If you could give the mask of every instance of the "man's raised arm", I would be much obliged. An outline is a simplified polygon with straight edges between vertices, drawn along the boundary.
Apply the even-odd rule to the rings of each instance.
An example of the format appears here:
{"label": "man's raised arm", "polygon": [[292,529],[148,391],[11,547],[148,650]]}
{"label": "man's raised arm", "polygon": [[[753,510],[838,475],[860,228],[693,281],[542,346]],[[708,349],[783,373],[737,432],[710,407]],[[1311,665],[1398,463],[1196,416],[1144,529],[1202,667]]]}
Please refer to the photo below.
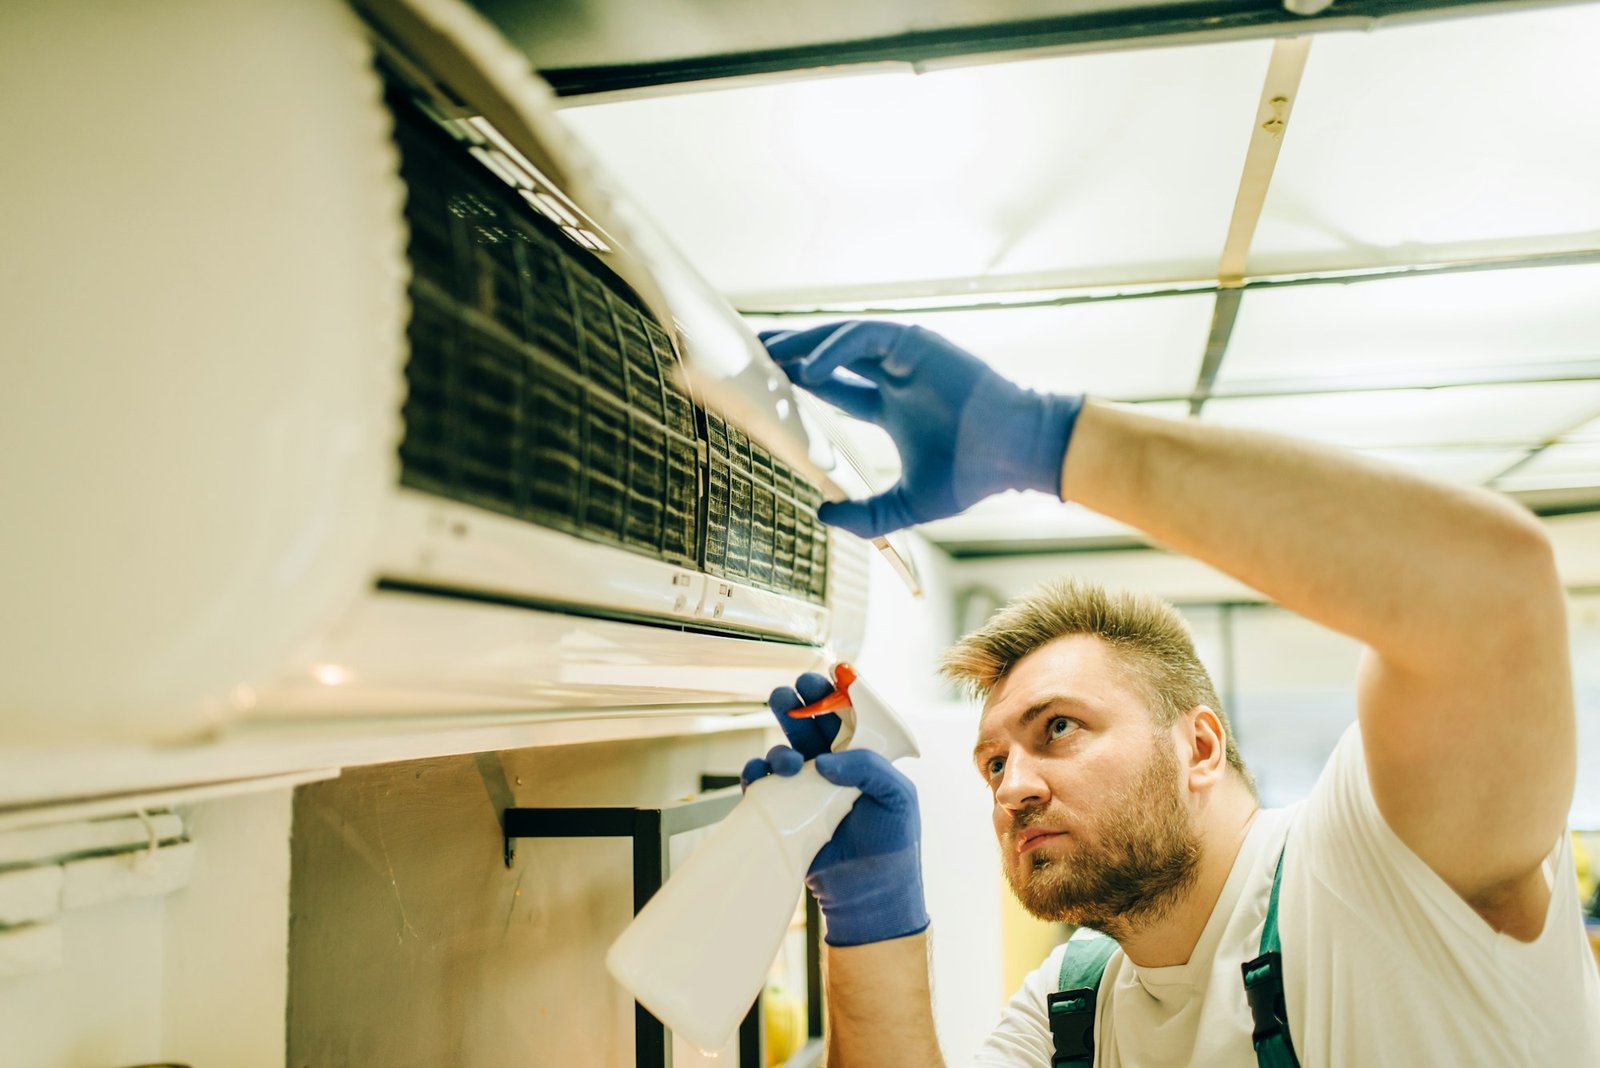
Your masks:
{"label": "man's raised arm", "polygon": [[1538,931],[1548,894],[1537,869],[1564,826],[1575,781],[1575,729],[1563,597],[1549,544],[1532,516],[1488,492],[1444,485],[1338,451],[1278,436],[1158,419],[1019,388],[935,333],[887,323],[851,322],[766,337],[769,351],[794,381],[852,414],[887,428],[900,452],[904,474],[894,488],[867,501],[825,504],[821,518],[867,536],[957,513],[984,497],[1008,488],[1057,491],[1228,573],[1296,611],[1367,644],[1360,684],[1360,718],[1372,788],[1382,813],[1403,841],[1497,928],[1525,938]]}
{"label": "man's raised arm", "polygon": [[1339,451],[1279,436],[1157,419],[1092,404],[1082,412],[1063,466],[1062,494],[1227,572],[1289,608],[1367,644],[1360,681],[1359,712],[1372,789],[1384,817],[1404,842],[1497,928],[1526,937],[1538,932],[1547,896],[1536,870],[1565,826],[1575,780],[1575,731],[1564,601],[1550,545],[1535,519],[1510,501],[1485,491],[1442,484]]}

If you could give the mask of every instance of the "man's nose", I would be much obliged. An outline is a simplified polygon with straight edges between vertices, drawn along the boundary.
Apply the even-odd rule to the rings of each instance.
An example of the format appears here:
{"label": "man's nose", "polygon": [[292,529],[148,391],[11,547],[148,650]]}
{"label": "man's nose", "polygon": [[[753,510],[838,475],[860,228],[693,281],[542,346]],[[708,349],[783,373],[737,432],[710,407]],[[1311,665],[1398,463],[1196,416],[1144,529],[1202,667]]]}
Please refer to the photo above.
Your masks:
{"label": "man's nose", "polygon": [[996,802],[1004,808],[1014,811],[1034,807],[1050,800],[1050,792],[1037,763],[1024,754],[1013,754],[1006,761],[999,786],[996,792]]}

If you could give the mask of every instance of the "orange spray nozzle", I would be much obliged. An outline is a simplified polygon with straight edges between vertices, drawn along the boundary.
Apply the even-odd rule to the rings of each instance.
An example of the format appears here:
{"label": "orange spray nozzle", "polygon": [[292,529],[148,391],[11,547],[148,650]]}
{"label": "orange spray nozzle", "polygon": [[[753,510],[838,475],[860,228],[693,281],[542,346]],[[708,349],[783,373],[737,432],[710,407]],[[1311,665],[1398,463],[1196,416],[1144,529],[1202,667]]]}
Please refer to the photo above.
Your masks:
{"label": "orange spray nozzle", "polygon": [[856,681],[857,673],[851,666],[845,663],[839,663],[834,670],[835,690],[815,702],[790,711],[788,715],[794,718],[812,718],[850,706],[849,687]]}

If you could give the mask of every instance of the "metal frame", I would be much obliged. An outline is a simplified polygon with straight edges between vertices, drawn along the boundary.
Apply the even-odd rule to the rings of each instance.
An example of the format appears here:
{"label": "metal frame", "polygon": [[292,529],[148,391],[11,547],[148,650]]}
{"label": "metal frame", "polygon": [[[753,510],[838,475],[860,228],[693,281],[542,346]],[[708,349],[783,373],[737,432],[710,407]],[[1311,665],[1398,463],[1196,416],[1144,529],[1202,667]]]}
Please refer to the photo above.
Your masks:
{"label": "metal frame", "polygon": [[[1282,0],[1210,0],[1206,2],[1153,3],[1101,11],[972,26],[948,27],[873,38],[675,59],[580,67],[544,68],[539,71],[561,97],[654,88],[715,79],[778,74],[814,68],[876,63],[907,63],[922,69],[1011,53],[1041,54],[1109,50],[1137,43],[1191,43],[1204,40],[1257,38],[1339,30],[1370,30],[1379,25],[1464,14],[1475,8],[1491,11],[1558,5],[1562,0],[1510,2],[1506,0],[1341,0],[1309,15],[1294,14]],[[495,4],[475,1],[492,19],[499,13]],[[501,23],[508,36],[516,42],[515,28]]]}
{"label": "metal frame", "polygon": [[[633,858],[633,905],[635,916],[671,875],[670,841],[675,835],[713,825],[727,816],[742,796],[736,785],[654,807],[532,808],[508,807],[503,810],[504,858],[508,867],[514,861],[518,838],[630,838]],[[637,1068],[672,1068],[672,1050],[668,1029],[642,1005],[635,1002],[636,1056]],[[809,1033],[814,1037],[822,1034],[819,934],[820,916],[807,892],[807,995]],[[762,1000],[759,996],[739,1028],[739,1068],[765,1068],[764,1037],[762,1026]],[[703,777],[702,785],[725,782],[722,777]]]}

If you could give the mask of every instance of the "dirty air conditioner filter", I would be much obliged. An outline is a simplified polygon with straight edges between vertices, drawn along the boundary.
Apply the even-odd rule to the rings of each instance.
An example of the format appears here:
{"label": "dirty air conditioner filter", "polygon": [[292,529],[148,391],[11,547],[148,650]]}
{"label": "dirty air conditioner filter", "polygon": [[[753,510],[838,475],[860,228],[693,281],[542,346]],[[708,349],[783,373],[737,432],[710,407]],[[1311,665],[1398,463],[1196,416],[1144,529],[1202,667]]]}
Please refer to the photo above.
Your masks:
{"label": "dirty air conditioner filter", "polygon": [[470,154],[469,134],[457,123],[435,121],[393,86],[389,94],[406,187],[412,281],[401,481],[407,486],[666,561],[821,603],[827,587],[827,534],[814,515],[821,495],[747,435],[699,406],[679,387],[673,342],[640,299],[595,255],[538,212]]}

